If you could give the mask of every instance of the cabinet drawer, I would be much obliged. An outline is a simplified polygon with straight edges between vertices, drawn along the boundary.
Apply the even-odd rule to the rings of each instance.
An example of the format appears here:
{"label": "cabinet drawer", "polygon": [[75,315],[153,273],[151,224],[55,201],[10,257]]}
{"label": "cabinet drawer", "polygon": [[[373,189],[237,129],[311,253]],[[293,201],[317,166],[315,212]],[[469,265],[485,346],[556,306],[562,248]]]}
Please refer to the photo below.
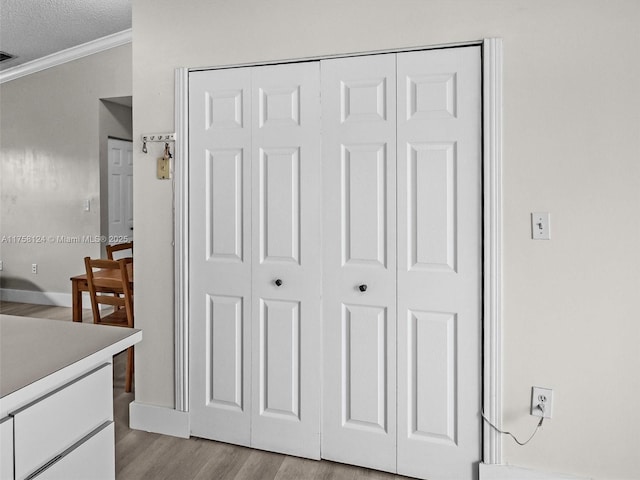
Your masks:
{"label": "cabinet drawer", "polygon": [[110,363],[103,366],[14,413],[15,479],[19,480],[23,479],[105,423],[113,420],[112,379],[112,371]]}
{"label": "cabinet drawer", "polygon": [[0,421],[0,480],[13,480],[14,476],[13,466],[13,420],[10,416]]}
{"label": "cabinet drawer", "polygon": [[30,480],[115,480],[114,422],[110,422],[82,442],[63,454],[55,463],[28,479]]}

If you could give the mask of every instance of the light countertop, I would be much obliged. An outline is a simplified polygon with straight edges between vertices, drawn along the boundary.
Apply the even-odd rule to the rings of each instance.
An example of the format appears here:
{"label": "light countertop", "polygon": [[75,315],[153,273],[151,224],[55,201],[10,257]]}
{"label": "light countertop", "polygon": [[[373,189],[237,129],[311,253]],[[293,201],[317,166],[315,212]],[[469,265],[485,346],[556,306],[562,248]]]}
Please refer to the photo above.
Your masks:
{"label": "light countertop", "polygon": [[19,399],[9,400],[23,390],[32,390],[39,385],[46,390],[48,385],[54,385],[56,376],[61,379],[68,374],[74,374],[93,367],[101,362],[110,361],[111,357],[141,340],[142,334],[140,330],[134,329],[37,318],[0,315],[0,401],[4,404],[0,410],[0,415],[19,403]]}

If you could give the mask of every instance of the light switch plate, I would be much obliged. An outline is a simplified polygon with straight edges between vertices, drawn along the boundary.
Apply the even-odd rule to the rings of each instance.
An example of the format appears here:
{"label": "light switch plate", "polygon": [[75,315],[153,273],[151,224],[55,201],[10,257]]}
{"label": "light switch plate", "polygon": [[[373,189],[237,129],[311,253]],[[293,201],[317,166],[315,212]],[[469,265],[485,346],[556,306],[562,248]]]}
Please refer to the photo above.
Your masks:
{"label": "light switch plate", "polygon": [[157,179],[170,179],[170,159],[162,157],[157,159]]}
{"label": "light switch plate", "polygon": [[550,240],[550,214],[547,212],[535,212],[531,214],[531,219],[532,239],[537,240]]}

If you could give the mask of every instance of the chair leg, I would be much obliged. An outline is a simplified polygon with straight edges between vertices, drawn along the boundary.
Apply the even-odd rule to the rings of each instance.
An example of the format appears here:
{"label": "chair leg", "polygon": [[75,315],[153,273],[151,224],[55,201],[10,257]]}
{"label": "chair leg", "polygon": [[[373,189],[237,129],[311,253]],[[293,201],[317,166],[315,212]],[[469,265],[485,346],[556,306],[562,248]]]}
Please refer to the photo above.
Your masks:
{"label": "chair leg", "polygon": [[125,391],[127,393],[132,391],[132,383],[134,371],[134,347],[129,347],[127,351],[127,364],[126,368]]}

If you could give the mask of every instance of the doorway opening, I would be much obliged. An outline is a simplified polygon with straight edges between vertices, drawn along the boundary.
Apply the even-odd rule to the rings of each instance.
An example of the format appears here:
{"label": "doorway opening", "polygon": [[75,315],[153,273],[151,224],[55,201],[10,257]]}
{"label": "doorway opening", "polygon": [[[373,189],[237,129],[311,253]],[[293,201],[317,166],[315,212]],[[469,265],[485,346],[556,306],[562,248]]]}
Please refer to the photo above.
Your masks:
{"label": "doorway opening", "polygon": [[121,243],[133,240],[133,198],[132,194],[133,182],[132,147],[133,134],[132,111],[132,96],[114,97],[100,99],[99,116],[99,133],[100,143],[99,147],[100,169],[100,234],[106,241],[102,243],[102,257],[106,253],[104,248],[107,243]]}

